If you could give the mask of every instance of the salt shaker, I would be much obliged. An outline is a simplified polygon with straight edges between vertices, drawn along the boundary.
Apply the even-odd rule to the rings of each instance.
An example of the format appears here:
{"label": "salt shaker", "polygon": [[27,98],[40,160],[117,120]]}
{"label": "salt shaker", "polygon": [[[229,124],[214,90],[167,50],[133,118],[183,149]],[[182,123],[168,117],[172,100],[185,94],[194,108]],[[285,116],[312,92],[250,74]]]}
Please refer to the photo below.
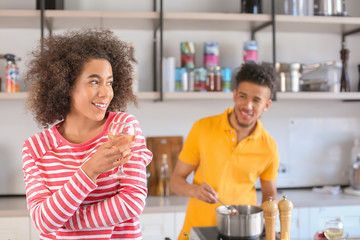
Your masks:
{"label": "salt shaker", "polygon": [[291,212],[293,208],[293,205],[291,201],[287,200],[287,196],[284,195],[282,200],[279,201],[278,206],[279,210],[280,226],[280,239],[282,240],[286,240],[290,239],[290,226],[291,216]]}
{"label": "salt shaker", "polygon": [[276,203],[272,200],[272,196],[268,198],[270,199],[262,204],[262,208],[264,213],[265,224],[266,236],[266,240],[274,240],[276,239],[275,230],[276,220],[278,207]]}

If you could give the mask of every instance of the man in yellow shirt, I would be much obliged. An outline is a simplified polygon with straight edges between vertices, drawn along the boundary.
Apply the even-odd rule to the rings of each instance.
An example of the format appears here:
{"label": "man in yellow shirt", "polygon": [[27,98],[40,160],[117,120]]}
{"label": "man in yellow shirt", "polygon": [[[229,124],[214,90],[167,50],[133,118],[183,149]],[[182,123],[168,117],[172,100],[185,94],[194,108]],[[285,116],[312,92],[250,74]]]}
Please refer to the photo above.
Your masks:
{"label": "man in yellow shirt", "polygon": [[[216,208],[220,205],[217,200],[218,198],[226,204],[241,204],[256,205],[256,191],[254,185],[260,176],[262,196],[262,202],[266,201],[270,196],[277,201],[276,182],[279,163],[278,152],[276,142],[263,127],[259,119],[262,113],[269,109],[272,102],[271,98],[274,90],[273,68],[267,64],[244,64],[236,76],[236,87],[233,91],[234,107],[228,109],[222,114],[208,117],[197,121],[193,126],[187,137],[175,168],[171,177],[171,189],[179,195],[190,197],[187,209],[184,225],[178,239],[186,239],[182,232],[190,233],[191,227],[210,226],[216,226]],[[194,170],[194,179],[192,184],[188,183],[186,179]]]}

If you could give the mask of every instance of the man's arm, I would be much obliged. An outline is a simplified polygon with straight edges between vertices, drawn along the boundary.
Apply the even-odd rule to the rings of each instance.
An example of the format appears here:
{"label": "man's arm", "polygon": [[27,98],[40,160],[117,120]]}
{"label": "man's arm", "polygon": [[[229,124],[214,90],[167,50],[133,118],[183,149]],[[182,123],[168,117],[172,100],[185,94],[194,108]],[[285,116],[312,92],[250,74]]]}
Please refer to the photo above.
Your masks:
{"label": "man's arm", "polygon": [[177,194],[181,196],[185,196],[192,197],[196,198],[196,199],[204,201],[208,203],[217,203],[217,194],[213,188],[208,184],[204,182],[199,185],[190,184],[185,180],[191,172],[195,171],[197,165],[188,164],[180,160],[178,160],[176,164],[175,168],[171,176],[170,185],[172,190]]}
{"label": "man's arm", "polygon": [[272,200],[277,202],[278,200],[277,191],[277,187],[276,180],[272,181],[267,181],[260,179],[262,195],[262,203],[269,200],[269,197],[272,197]]}

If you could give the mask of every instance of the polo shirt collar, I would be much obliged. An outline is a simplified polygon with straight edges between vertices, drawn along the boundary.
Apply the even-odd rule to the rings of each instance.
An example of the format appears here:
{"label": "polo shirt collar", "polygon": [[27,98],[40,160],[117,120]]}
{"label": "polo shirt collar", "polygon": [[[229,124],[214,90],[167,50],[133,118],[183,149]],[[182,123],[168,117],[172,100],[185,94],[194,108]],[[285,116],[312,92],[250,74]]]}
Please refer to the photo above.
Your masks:
{"label": "polo shirt collar", "polygon": [[[228,115],[232,113],[233,111],[233,107],[226,109],[223,113],[221,117],[221,128],[225,131],[230,131],[228,132],[234,131],[229,122]],[[251,139],[256,139],[260,137],[261,135],[262,124],[260,120],[257,120],[256,128],[255,129],[250,136],[247,137]]]}

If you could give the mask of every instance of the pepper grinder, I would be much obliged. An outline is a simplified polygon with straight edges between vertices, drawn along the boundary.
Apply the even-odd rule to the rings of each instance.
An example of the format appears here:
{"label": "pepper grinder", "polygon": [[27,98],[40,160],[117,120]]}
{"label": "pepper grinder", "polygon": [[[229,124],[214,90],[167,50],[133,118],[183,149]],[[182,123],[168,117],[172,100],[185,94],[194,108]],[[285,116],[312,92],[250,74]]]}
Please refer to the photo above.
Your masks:
{"label": "pepper grinder", "polygon": [[291,212],[293,208],[293,205],[291,201],[287,200],[287,196],[284,195],[282,200],[279,201],[278,206],[279,210],[280,226],[280,239],[282,240],[286,240],[290,239],[290,228]]}
{"label": "pepper grinder", "polygon": [[349,77],[347,68],[347,64],[349,55],[349,50],[345,48],[345,42],[342,43],[342,48],[340,52],[341,56],[342,63],[342,67],[340,83],[340,92],[349,92],[350,90],[349,81]]}
{"label": "pepper grinder", "polygon": [[276,203],[272,199],[272,197],[269,197],[269,200],[263,203],[262,207],[264,214],[265,224],[266,236],[266,240],[275,240],[276,238],[275,228],[277,213],[278,207]]}

